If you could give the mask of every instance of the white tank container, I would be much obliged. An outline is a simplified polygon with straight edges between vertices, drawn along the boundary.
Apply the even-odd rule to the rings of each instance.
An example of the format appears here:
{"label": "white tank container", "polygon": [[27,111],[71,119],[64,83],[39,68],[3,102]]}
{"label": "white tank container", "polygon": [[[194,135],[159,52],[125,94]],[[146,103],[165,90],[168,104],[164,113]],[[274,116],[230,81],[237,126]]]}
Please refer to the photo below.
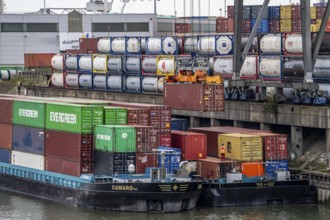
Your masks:
{"label": "white tank container", "polygon": [[55,72],[52,75],[51,82],[52,80],[52,85],[56,87],[63,87],[64,83],[64,78],[63,73]]}
{"label": "white tank container", "polygon": [[109,89],[114,90],[121,90],[122,88],[122,77],[117,75],[112,75],[108,77],[107,84]]}
{"label": "white tank container", "polygon": [[79,59],[79,66],[80,70],[84,71],[88,71],[92,72],[92,57],[89,55],[84,55],[86,56],[81,56]]}
{"label": "white tank container", "polygon": [[176,53],[177,52],[178,44],[177,46],[177,41],[172,37],[166,37],[162,39],[162,47],[164,54],[171,54],[171,55]]}
{"label": "white tank container", "polygon": [[59,70],[63,70],[64,66],[63,65],[64,60],[63,59],[63,55],[61,54],[57,54],[53,56],[51,60],[51,64],[53,69]]}
{"label": "white tank container", "polygon": [[16,76],[16,70],[0,70],[0,76],[1,74],[0,78],[1,80],[6,81],[10,80],[14,77]]}
{"label": "white tank container", "polygon": [[231,53],[233,49],[233,42],[231,36],[220,36],[216,41],[216,46],[217,52],[221,55],[227,55]]}
{"label": "white tank container", "polygon": [[157,57],[155,56],[149,56],[151,57],[147,56],[149,57],[143,57],[142,62],[142,69],[144,73],[155,73],[156,75],[157,69],[157,64],[156,66],[157,61]]}
{"label": "white tank container", "polygon": [[255,77],[257,73],[257,60],[255,56],[247,56],[245,60],[244,61],[243,65],[240,72],[240,76],[243,77]]}
{"label": "white tank container", "polygon": [[295,53],[295,54],[299,53],[303,53],[302,42],[302,35],[300,34],[287,34],[284,42],[284,46],[287,53]]}
{"label": "white tank container", "polygon": [[94,88],[101,89],[106,89],[107,84],[107,80],[105,75],[96,75],[94,76],[94,80],[93,82]]}
{"label": "white tank container", "polygon": [[280,54],[281,52],[281,40],[282,42],[281,35],[279,34],[269,34],[262,36],[262,38],[260,40],[260,49],[262,53],[267,54],[267,53],[272,54],[277,53],[275,54]]}
{"label": "white tank container", "polygon": [[198,52],[203,53],[211,54],[215,54],[215,36],[210,36],[206,37],[201,37],[198,41]]}
{"label": "white tank container", "polygon": [[260,61],[259,66],[259,74],[265,77],[278,78],[282,77],[281,76],[281,61],[280,57],[259,57]]}
{"label": "white tank container", "polygon": [[67,74],[67,75],[65,79],[66,85],[69,87],[73,87],[77,88],[78,86],[78,74]]}
{"label": "white tank container", "polygon": [[138,57],[126,57],[125,68],[127,72],[131,72],[140,73],[140,56],[136,56]]}
{"label": "white tank container", "polygon": [[173,73],[174,71],[174,61],[175,60],[166,58],[162,58],[160,59],[159,60],[157,66],[157,70],[161,72],[162,74]]}
{"label": "white tank container", "polygon": [[141,88],[140,83],[140,77],[138,76],[128,76],[126,79],[126,88],[127,90],[136,91],[140,91]]}
{"label": "white tank container", "polygon": [[105,55],[97,55],[96,57],[95,55],[93,62],[93,66],[94,70],[98,71],[99,72],[106,73],[107,71],[107,56]]}
{"label": "white tank container", "polygon": [[66,68],[69,70],[77,70],[77,56],[68,56],[67,58],[66,56],[65,62]]}
{"label": "white tank container", "polygon": [[11,158],[11,162],[12,164],[26,167],[34,169],[43,170],[45,170],[45,160],[44,156],[27,153],[25,153],[17,151],[12,151]]}
{"label": "white tank container", "polygon": [[139,53],[141,50],[141,44],[139,39],[137,38],[132,37],[132,38],[127,39],[126,44],[126,49],[128,53]]}
{"label": "white tank container", "polygon": [[120,57],[110,57],[108,60],[108,71],[111,72],[122,72],[122,58]]}
{"label": "white tank container", "polygon": [[10,77],[11,79],[17,76],[17,71],[15,70],[8,70],[10,74]]}
{"label": "white tank container", "polygon": [[161,53],[161,46],[162,44],[161,37],[151,37],[149,38],[148,38],[146,43],[146,47],[149,53],[157,53],[157,54]]}
{"label": "white tank container", "polygon": [[141,40],[141,53],[145,53],[146,49],[146,38],[142,37]]}
{"label": "white tank container", "polygon": [[185,53],[191,53],[198,52],[198,41],[197,37],[186,37],[184,43],[184,47]]}
{"label": "white tank container", "polygon": [[164,77],[160,77],[158,80],[158,88],[159,92],[163,93],[164,89],[164,82],[165,78]]}
{"label": "white tank container", "polygon": [[80,87],[88,88],[92,88],[92,75],[90,74],[83,74],[81,75],[80,75],[79,79],[79,83]]}
{"label": "white tank container", "polygon": [[110,52],[110,38],[102,38],[100,39],[99,39],[97,47],[99,52],[101,53],[105,53],[109,54]]}
{"label": "white tank container", "polygon": [[219,74],[233,74],[233,57],[217,57],[214,62],[214,68],[213,66],[214,73]]}
{"label": "white tank container", "polygon": [[142,88],[144,92],[150,92],[157,93],[158,91],[158,78],[156,77],[144,77],[142,81]]}
{"label": "white tank container", "polygon": [[113,38],[111,42],[111,47],[112,53],[117,53],[124,54],[125,52],[125,39],[123,38]]}
{"label": "white tank container", "polygon": [[315,64],[313,72],[313,76],[319,78],[330,78],[330,57],[318,57]]}

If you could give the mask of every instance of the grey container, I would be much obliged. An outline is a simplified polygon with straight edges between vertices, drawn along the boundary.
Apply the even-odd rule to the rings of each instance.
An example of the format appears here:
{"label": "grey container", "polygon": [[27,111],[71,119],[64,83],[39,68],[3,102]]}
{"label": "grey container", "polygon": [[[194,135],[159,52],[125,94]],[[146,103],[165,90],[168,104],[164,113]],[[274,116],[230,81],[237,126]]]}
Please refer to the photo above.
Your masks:
{"label": "grey container", "polygon": [[12,146],[13,150],[40,155],[44,155],[44,129],[28,127],[24,126],[18,126],[14,125],[13,127],[12,134]]}

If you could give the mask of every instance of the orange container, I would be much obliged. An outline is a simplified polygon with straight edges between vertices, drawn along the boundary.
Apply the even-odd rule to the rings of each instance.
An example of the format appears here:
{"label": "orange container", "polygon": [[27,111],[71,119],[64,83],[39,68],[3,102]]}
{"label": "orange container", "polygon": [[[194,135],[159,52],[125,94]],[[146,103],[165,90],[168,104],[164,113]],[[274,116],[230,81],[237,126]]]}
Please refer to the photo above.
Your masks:
{"label": "orange container", "polygon": [[263,164],[259,163],[242,163],[242,174],[247,175],[245,176],[250,177],[263,176],[264,173],[264,171],[265,173]]}

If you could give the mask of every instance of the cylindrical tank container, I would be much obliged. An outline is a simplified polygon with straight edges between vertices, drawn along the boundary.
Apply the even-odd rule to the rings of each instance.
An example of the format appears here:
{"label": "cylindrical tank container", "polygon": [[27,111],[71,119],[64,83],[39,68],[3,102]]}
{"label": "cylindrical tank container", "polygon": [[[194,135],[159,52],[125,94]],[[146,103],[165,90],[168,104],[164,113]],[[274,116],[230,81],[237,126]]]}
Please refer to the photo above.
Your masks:
{"label": "cylindrical tank container", "polygon": [[108,54],[110,53],[110,38],[100,38],[98,41],[97,47],[99,52],[99,53],[103,53]]}
{"label": "cylindrical tank container", "polygon": [[[253,40],[252,44],[248,53],[249,54],[254,55],[252,54],[257,54],[258,52],[258,37],[254,37]],[[248,34],[244,34],[242,35],[241,44],[241,51],[243,52],[244,49],[246,45],[249,38],[249,34],[247,35]]]}
{"label": "cylindrical tank container", "polygon": [[78,83],[78,74],[70,73],[68,73],[65,78],[65,83],[66,87],[75,88],[77,88],[79,84]]}
{"label": "cylindrical tank container", "polygon": [[141,52],[141,38],[139,37],[127,37],[125,38],[126,44],[126,52],[129,54],[140,54]]}
{"label": "cylindrical tank container", "polygon": [[260,42],[260,54],[281,54],[282,49],[282,41],[281,34],[268,34],[264,35],[261,35]]}
{"label": "cylindrical tank container", "polygon": [[59,72],[55,72],[52,74],[51,81],[53,86],[58,87],[63,87],[64,85],[64,78],[63,73]]}
{"label": "cylindrical tank container", "polygon": [[240,78],[243,79],[255,79],[257,78],[258,66],[257,57],[255,56],[247,56],[244,61],[243,65],[240,72]]}
{"label": "cylindrical tank container", "polygon": [[106,75],[94,75],[93,83],[94,89],[98,89],[105,90],[107,87],[107,82]]}
{"label": "cylindrical tank container", "polygon": [[164,54],[172,55],[174,54],[178,54],[178,43],[176,38],[172,37],[162,37],[162,49]]}
{"label": "cylindrical tank container", "polygon": [[166,76],[166,75],[171,76],[173,76],[175,72],[175,66],[174,57],[168,56],[170,57],[164,56],[157,56],[157,75]]}
{"label": "cylindrical tank container", "polygon": [[122,91],[122,76],[118,75],[110,75],[109,77],[108,75],[107,83],[108,89],[111,91]]}
{"label": "cylindrical tank container", "polygon": [[92,73],[92,56],[90,55],[78,55],[78,71],[81,73]]}
{"label": "cylindrical tank container", "polygon": [[325,79],[329,80],[330,78],[330,57],[328,56],[319,56],[316,61],[313,72],[313,78]]}
{"label": "cylindrical tank container", "polygon": [[81,74],[79,77],[79,84],[80,88],[92,89],[92,85],[93,81],[92,76],[91,74]]}
{"label": "cylindrical tank container", "polygon": [[220,75],[222,78],[227,79],[231,79],[233,74],[233,57],[231,56],[225,57],[227,56],[221,56],[219,57],[214,57],[213,74],[216,75]]}
{"label": "cylindrical tank container", "polygon": [[198,39],[198,52],[202,54],[214,54],[216,53],[215,48],[216,44],[216,40],[215,36],[200,36]]}
{"label": "cylindrical tank container", "polygon": [[229,35],[224,35],[216,38],[216,53],[220,55],[228,55],[232,53],[233,49],[233,36]]}
{"label": "cylindrical tank container", "polygon": [[125,72],[128,73],[138,73],[138,75],[141,71],[141,61],[140,56],[126,56],[125,59]]}
{"label": "cylindrical tank container", "polygon": [[110,40],[111,48],[110,53],[113,54],[125,54],[126,49],[125,47],[126,43],[125,42],[125,38],[121,37],[111,37]]}
{"label": "cylindrical tank container", "polygon": [[304,80],[304,66],[303,57],[294,56],[292,57],[283,57],[283,67],[282,80],[286,82],[300,81],[300,82]]}
{"label": "cylindrical tank container", "polygon": [[196,37],[185,37],[184,40],[184,45],[183,43],[184,49],[184,53],[197,53],[198,51],[198,38]]}
{"label": "cylindrical tank container", "polygon": [[287,54],[302,54],[303,52],[302,35],[300,34],[295,33],[291,33],[289,34],[284,34],[284,53]]}
{"label": "cylindrical tank container", "polygon": [[260,55],[259,60],[259,73],[258,77],[261,79],[266,80],[281,80],[281,61],[282,61],[280,56],[273,56],[261,57]]}
{"label": "cylindrical tank container", "polygon": [[158,77],[156,76],[151,77],[147,76],[142,79],[142,92],[145,93],[157,93],[158,91]]}
{"label": "cylindrical tank container", "polygon": [[150,37],[146,39],[146,54],[162,54],[162,41],[161,37]]}
{"label": "cylindrical tank container", "polygon": [[77,55],[65,55],[65,69],[71,71],[77,71],[78,67],[77,60]]}
{"label": "cylindrical tank container", "polygon": [[[330,33],[324,33],[321,46],[319,51],[319,55],[330,55]],[[316,45],[317,35],[315,32],[312,37],[312,43],[314,49]]]}
{"label": "cylindrical tank container", "polygon": [[158,89],[160,93],[163,93],[164,89],[164,85],[165,77],[159,77],[158,82]]}
{"label": "cylindrical tank container", "polygon": [[59,70],[63,70],[64,66],[64,55],[60,54],[57,54],[53,56],[51,60],[51,64],[53,69]]}
{"label": "cylindrical tank container", "polygon": [[137,93],[141,92],[141,85],[140,76],[126,76],[125,85],[125,90],[132,92],[137,92]]}
{"label": "cylindrical tank container", "polygon": [[121,74],[123,69],[122,64],[122,57],[118,56],[111,56],[110,58],[109,56],[108,63],[108,72],[111,73],[119,73]]}
{"label": "cylindrical tank container", "polygon": [[98,54],[100,55],[93,55],[93,72],[96,73],[107,73],[108,69],[108,59],[107,55],[102,55]]}
{"label": "cylindrical tank container", "polygon": [[155,56],[143,56],[141,57],[142,63],[142,74],[145,75],[156,75],[157,73],[157,57]]}
{"label": "cylindrical tank container", "polygon": [[10,80],[14,77],[15,77],[17,73],[16,70],[0,70],[0,80],[6,81]]}
{"label": "cylindrical tank container", "polygon": [[145,37],[141,37],[141,52],[142,54],[146,53],[146,38]]}

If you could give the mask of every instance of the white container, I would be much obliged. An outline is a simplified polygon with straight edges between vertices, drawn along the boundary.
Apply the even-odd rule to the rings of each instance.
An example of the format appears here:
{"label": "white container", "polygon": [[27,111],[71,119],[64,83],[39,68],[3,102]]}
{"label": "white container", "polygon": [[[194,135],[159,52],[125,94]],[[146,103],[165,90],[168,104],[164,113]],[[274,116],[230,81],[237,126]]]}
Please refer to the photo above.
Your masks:
{"label": "white container", "polygon": [[110,38],[102,38],[100,39],[99,39],[97,47],[99,52],[101,53],[105,53],[109,54],[110,52]]}
{"label": "white container", "polygon": [[16,70],[0,70],[0,79],[4,81],[7,81],[16,76]]}
{"label": "white container", "polygon": [[146,47],[149,53],[157,53],[157,54],[161,53],[161,48],[162,42],[161,37],[151,37],[149,38],[148,38],[146,43]]}
{"label": "white container", "polygon": [[313,76],[317,78],[330,78],[330,57],[318,57],[315,64],[313,72]]}
{"label": "white container", "polygon": [[123,38],[113,38],[111,42],[111,49],[112,53],[124,54],[125,52],[125,39]]}
{"label": "white container", "polygon": [[67,74],[66,79],[65,77],[66,86],[71,87],[73,87],[77,88],[78,86],[78,74]]}
{"label": "white container", "polygon": [[105,73],[107,72],[107,60],[108,60],[106,55],[98,55],[94,57],[93,62],[93,67],[95,71]]}
{"label": "white container", "polygon": [[142,37],[141,40],[141,53],[145,53],[146,49],[146,38]]}
{"label": "white container", "polygon": [[138,76],[128,76],[126,79],[126,89],[132,91],[136,91],[136,92],[140,91],[141,88],[140,83],[140,77]]}
{"label": "white container", "polygon": [[80,70],[84,71],[88,71],[92,72],[92,56],[88,55],[84,55],[86,56],[81,56],[79,59],[79,66]]}
{"label": "white container", "polygon": [[220,36],[216,41],[216,46],[217,52],[221,55],[227,55],[231,53],[233,49],[233,42],[231,36]]}
{"label": "white container", "polygon": [[114,72],[118,73],[122,72],[122,58],[120,57],[110,57],[108,60],[108,71],[110,72]]}
{"label": "white container", "polygon": [[186,37],[184,43],[184,47],[185,53],[194,53],[198,52],[198,41],[197,37]]}
{"label": "white container", "polygon": [[178,44],[177,46],[177,41],[172,37],[166,37],[162,39],[162,47],[164,54],[168,54],[172,55],[176,53],[177,52]]}
{"label": "white container", "polygon": [[302,35],[300,34],[287,34],[285,38],[284,45],[284,47],[287,53],[290,53],[299,54],[303,53],[302,42]]}
{"label": "white container", "polygon": [[131,72],[140,73],[140,57],[138,56],[134,57],[126,57],[125,67],[126,71],[127,72]]}
{"label": "white container", "polygon": [[160,77],[158,80],[158,88],[159,92],[163,93],[164,89],[164,82],[165,78],[164,77]]}
{"label": "white container", "polygon": [[281,58],[279,57],[259,57],[260,61],[259,66],[259,74],[266,78],[281,78]]}
{"label": "white container", "polygon": [[156,66],[157,61],[157,57],[155,56],[149,56],[147,57],[143,57],[142,60],[142,69],[144,73],[155,73],[156,75],[157,69],[157,64]]}
{"label": "white container", "polygon": [[79,83],[80,87],[87,88],[92,88],[92,75],[90,74],[83,74],[81,75],[80,75],[79,79]]}
{"label": "white container", "polygon": [[144,77],[142,81],[142,88],[144,92],[148,92],[157,93],[158,91],[158,78],[156,77]]}
{"label": "white container", "polygon": [[106,89],[107,84],[107,80],[105,75],[96,75],[94,76],[94,80],[93,82],[94,88],[101,89]]}
{"label": "white container", "polygon": [[65,60],[65,64],[67,69],[70,70],[77,70],[77,56],[68,56]]}
{"label": "white container", "polygon": [[114,90],[122,90],[122,76],[112,75],[108,77],[107,84],[109,89]]}
{"label": "white container", "polygon": [[162,74],[173,73],[174,73],[174,60],[172,59],[166,58],[162,58],[158,60],[157,66],[157,70],[161,72]]}
{"label": "white container", "polygon": [[244,61],[243,65],[240,72],[240,77],[244,77],[255,78],[257,74],[257,58],[254,56],[247,56],[245,60]]}
{"label": "white container", "polygon": [[262,36],[262,37],[260,41],[260,49],[261,53],[268,54],[280,54],[281,52],[281,43],[282,39],[281,38],[281,34],[269,34]]}
{"label": "white container", "polygon": [[53,86],[58,87],[63,87],[64,85],[64,78],[63,73],[56,72],[55,71],[52,75],[51,81]]}
{"label": "white container", "polygon": [[126,44],[126,49],[128,53],[140,53],[141,49],[141,44],[139,39],[137,38],[132,37],[132,38],[127,39]]}
{"label": "white container", "polygon": [[15,70],[8,70],[10,74],[10,79],[11,79],[17,76],[17,71]]}
{"label": "white container", "polygon": [[64,66],[63,64],[64,60],[63,55],[61,54],[57,54],[53,56],[51,60],[51,64],[53,69],[59,70],[63,70]]}
{"label": "white container", "polygon": [[214,73],[222,75],[222,74],[231,75],[233,74],[233,57],[216,57],[214,63],[213,67]]}
{"label": "white container", "polygon": [[44,156],[27,153],[25,153],[17,151],[12,151],[11,162],[12,164],[30,168],[35,169],[41,170],[45,170],[45,160]]}
{"label": "white container", "polygon": [[207,37],[203,37],[199,38],[198,43],[198,52],[201,53],[211,54],[215,54],[215,36],[209,36]]}

